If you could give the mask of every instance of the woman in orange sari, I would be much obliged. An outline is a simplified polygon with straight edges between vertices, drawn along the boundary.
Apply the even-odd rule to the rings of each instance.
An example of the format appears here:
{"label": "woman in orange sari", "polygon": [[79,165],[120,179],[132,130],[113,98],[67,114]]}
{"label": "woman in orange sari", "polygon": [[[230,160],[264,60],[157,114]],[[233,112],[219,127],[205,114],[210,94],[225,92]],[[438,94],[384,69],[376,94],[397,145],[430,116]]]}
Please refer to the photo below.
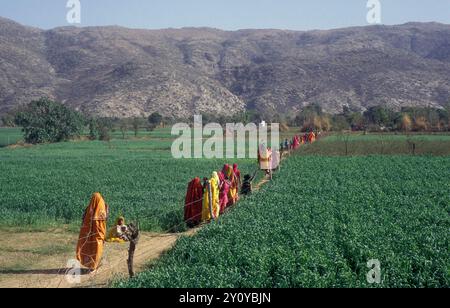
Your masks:
{"label": "woman in orange sari", "polygon": [[108,217],[108,207],[100,193],[95,193],[92,197],[89,205],[85,211],[83,219],[83,225],[81,227],[76,256],[81,265],[93,271],[98,270],[102,256],[104,243],[106,236],[106,225]]}
{"label": "woman in orange sari", "polygon": [[[238,191],[239,193],[240,181],[240,172],[238,169],[238,167],[236,163],[233,167],[229,166],[227,172],[227,176],[231,182],[231,186],[229,192],[229,201],[228,206],[232,206],[236,204],[238,202],[239,198]],[[238,177],[237,172],[239,172],[239,179]]]}

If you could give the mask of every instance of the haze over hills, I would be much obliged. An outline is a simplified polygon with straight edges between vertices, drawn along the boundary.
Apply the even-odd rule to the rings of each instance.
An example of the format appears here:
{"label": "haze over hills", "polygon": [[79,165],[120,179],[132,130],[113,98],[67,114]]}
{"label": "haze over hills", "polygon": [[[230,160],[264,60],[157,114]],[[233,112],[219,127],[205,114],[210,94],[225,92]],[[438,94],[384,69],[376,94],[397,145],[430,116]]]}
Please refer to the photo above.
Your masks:
{"label": "haze over hills", "polygon": [[294,112],[309,104],[318,103],[328,112],[340,112],[345,104],[353,110],[363,110],[374,105],[384,105],[397,109],[403,106],[441,106],[450,101],[450,25],[431,23],[410,23],[398,26],[374,26],[321,31],[244,30],[231,32],[205,28],[195,28],[156,30],[140,30],[117,27],[59,28],[46,31],[21,25],[0,17],[0,113],[5,112],[20,104],[45,96],[61,101],[79,110],[103,116],[127,117],[158,112],[168,116],[187,117],[199,112],[221,114],[238,113],[250,108],[268,114]]}

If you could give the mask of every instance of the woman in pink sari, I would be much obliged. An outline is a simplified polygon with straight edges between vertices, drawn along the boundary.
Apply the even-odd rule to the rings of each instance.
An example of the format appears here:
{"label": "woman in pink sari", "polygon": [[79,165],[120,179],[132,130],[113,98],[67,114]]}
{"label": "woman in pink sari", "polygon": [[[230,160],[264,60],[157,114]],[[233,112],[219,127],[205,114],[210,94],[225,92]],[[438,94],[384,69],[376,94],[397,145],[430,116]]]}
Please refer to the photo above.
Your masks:
{"label": "woman in pink sari", "polygon": [[230,181],[226,178],[226,169],[230,167],[227,165],[225,165],[223,170],[222,171],[218,173],[220,181],[219,191],[219,194],[220,214],[223,214],[229,202],[229,198],[228,197],[231,185]]}

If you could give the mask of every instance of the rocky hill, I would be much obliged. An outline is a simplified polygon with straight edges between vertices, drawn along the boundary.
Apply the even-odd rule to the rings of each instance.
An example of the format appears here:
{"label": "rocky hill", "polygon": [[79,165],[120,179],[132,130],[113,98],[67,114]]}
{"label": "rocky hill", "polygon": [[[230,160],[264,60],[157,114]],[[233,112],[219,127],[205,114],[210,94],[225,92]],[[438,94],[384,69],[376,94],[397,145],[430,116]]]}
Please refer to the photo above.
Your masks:
{"label": "rocky hill", "polygon": [[345,104],[353,110],[363,110],[370,106],[383,104],[394,108],[405,106],[440,106],[450,101],[450,25],[431,23],[413,23],[397,26],[376,26],[319,31],[244,30],[232,32],[205,28],[195,28],[156,30],[129,29],[120,27],[58,28],[46,31],[24,26],[0,17],[0,113],[39,97],[46,96],[59,100],[79,110],[104,116],[126,117],[151,113],[158,110],[162,114],[186,117],[199,112],[224,114],[241,112],[246,109],[254,109],[266,113],[296,111],[309,104],[318,103],[328,112],[340,112]]}

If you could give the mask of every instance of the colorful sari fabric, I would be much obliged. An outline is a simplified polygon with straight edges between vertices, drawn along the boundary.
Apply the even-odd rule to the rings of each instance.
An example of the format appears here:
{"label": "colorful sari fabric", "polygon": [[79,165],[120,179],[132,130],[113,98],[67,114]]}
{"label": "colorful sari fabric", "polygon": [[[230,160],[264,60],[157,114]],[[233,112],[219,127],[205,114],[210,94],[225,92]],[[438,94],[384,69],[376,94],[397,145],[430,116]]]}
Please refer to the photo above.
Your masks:
{"label": "colorful sari fabric", "polygon": [[242,182],[241,173],[241,171],[239,169],[237,164],[234,164],[233,166],[233,170],[238,182],[238,187],[240,187]]}
{"label": "colorful sari fabric", "polygon": [[110,228],[108,232],[108,236],[106,240],[106,242],[111,243],[117,243],[121,244],[122,243],[126,243],[127,241],[122,237],[123,235],[122,231],[120,229],[119,222],[122,221],[123,221],[123,226],[126,226],[124,217],[118,217],[116,220],[115,226]]}
{"label": "colorful sari fabric", "polygon": [[103,254],[103,250],[106,233],[106,224],[108,216],[108,207],[100,193],[95,193],[92,197],[90,203],[85,212],[77,246],[76,257],[80,264],[91,270],[96,270],[99,266]]}
{"label": "colorful sari fabric", "polygon": [[293,146],[294,150],[298,149],[300,146],[300,140],[299,136],[295,136],[293,140]]}
{"label": "colorful sari fabric", "polygon": [[275,151],[274,153],[273,151],[272,159],[271,164],[272,162],[272,170],[275,170],[279,168],[281,161],[281,153],[279,151]]}
{"label": "colorful sari fabric", "polygon": [[231,206],[237,203],[238,199],[238,195],[239,185],[237,177],[234,170],[230,165],[227,171],[227,175],[229,179],[230,182],[229,199],[227,206]]}
{"label": "colorful sari fabric", "polygon": [[213,219],[217,219],[220,215],[219,189],[220,180],[217,172],[214,172],[211,179],[206,181],[205,184],[203,196],[203,204],[202,217],[202,221],[208,221]]}
{"label": "colorful sari fabric", "polygon": [[228,177],[229,169],[231,167],[227,164],[225,164],[221,172],[218,173],[222,173],[225,177]]}
{"label": "colorful sari fabric", "polygon": [[226,179],[222,172],[221,174],[220,172],[219,177],[221,180],[220,190],[219,197],[220,210],[220,214],[223,214],[229,202],[229,198],[228,198],[231,185],[230,180]]}
{"label": "colorful sari fabric", "polygon": [[263,170],[270,170],[271,168],[271,153],[269,149],[263,144],[261,144],[259,148],[259,159],[260,169]]}
{"label": "colorful sari fabric", "polygon": [[195,178],[189,183],[188,188],[185,199],[185,205],[184,218],[186,223],[190,226],[194,226],[198,225],[201,221],[202,217],[203,195],[203,187],[200,178]]}

